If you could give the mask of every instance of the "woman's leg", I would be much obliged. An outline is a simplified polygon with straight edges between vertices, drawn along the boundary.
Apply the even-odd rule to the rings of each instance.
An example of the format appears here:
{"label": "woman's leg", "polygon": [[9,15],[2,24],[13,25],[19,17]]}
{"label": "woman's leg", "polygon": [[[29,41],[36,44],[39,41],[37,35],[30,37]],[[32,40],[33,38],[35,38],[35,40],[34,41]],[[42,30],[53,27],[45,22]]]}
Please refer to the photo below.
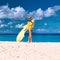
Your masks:
{"label": "woman's leg", "polygon": [[29,30],[29,42],[32,42],[32,30]]}

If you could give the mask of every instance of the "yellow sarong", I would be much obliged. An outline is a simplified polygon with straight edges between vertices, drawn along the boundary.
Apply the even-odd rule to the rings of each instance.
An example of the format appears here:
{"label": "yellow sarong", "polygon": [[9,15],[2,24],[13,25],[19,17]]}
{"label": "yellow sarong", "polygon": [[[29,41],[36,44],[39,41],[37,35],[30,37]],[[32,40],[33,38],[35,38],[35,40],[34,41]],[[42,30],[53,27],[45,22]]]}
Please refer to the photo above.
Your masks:
{"label": "yellow sarong", "polygon": [[27,27],[28,30],[32,30],[32,29],[34,26],[34,20],[31,20],[31,22],[29,21],[28,20]]}
{"label": "yellow sarong", "polygon": [[28,30],[32,30],[32,29],[34,26],[34,21],[33,19],[30,23],[28,20],[27,26],[26,24],[22,30],[21,30],[17,36],[16,41],[16,42],[20,42],[24,37],[26,31]]}

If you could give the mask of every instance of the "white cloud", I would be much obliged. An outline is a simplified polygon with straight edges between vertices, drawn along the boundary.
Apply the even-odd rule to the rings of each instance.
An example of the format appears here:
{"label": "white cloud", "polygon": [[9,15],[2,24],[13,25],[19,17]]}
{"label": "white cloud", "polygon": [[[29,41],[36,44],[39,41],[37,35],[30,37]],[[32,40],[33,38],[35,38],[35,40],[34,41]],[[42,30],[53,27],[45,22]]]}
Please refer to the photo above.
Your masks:
{"label": "white cloud", "polygon": [[7,16],[2,12],[0,12],[0,18],[5,18]]}
{"label": "white cloud", "polygon": [[40,32],[50,32],[48,30],[41,28],[43,29],[38,28],[36,31],[37,33]]}
{"label": "white cloud", "polygon": [[17,28],[23,28],[24,24],[22,23],[23,24],[18,24],[14,27]]}
{"label": "white cloud", "polygon": [[45,11],[44,12],[44,17],[49,17],[55,15],[55,13],[54,9],[50,8],[49,8]]}
{"label": "white cloud", "polygon": [[5,18],[7,18],[9,11],[10,13],[10,7],[9,9],[8,5],[4,5],[6,6],[0,6],[0,19]]}
{"label": "white cloud", "polygon": [[30,16],[34,18],[35,20],[39,20],[42,19],[43,15],[43,10],[40,8],[35,11],[30,12],[28,16]]}
{"label": "white cloud", "polygon": [[13,19],[11,18],[18,19],[25,19],[26,17],[26,13],[25,9],[19,6],[14,8],[9,9],[11,8],[7,7],[9,6],[7,5],[3,6],[0,6],[0,19],[7,18]]}
{"label": "white cloud", "polygon": [[9,25],[13,24],[13,22],[8,22],[8,26]]}
{"label": "white cloud", "polygon": [[29,16],[30,16],[36,20],[40,20],[44,17],[48,17],[53,16],[56,14],[56,11],[60,10],[60,6],[47,7],[49,8],[44,11],[40,8],[36,10],[29,12],[30,11],[27,12],[23,7],[19,6],[18,6],[14,8],[9,8],[9,6],[7,5],[3,5],[5,6],[0,6],[0,19],[7,18],[12,19],[16,19],[23,20],[27,18]]}
{"label": "white cloud", "polygon": [[0,28],[7,27],[9,25],[4,24],[0,24]]}
{"label": "white cloud", "polygon": [[19,6],[15,8],[11,8],[11,12],[8,14],[8,18],[20,19],[24,20],[26,17],[26,13],[28,13],[24,10],[25,9]]}
{"label": "white cloud", "polygon": [[56,15],[56,11],[60,10],[60,6],[54,6],[52,7],[47,7],[49,8],[45,11],[44,12],[44,17],[48,17]]}
{"label": "white cloud", "polygon": [[60,30],[57,32],[60,33]]}
{"label": "white cloud", "polygon": [[46,26],[49,24],[45,23],[43,24]]}
{"label": "white cloud", "polygon": [[56,11],[60,10],[60,6],[55,6],[51,8],[54,9]]}
{"label": "white cloud", "polygon": [[2,33],[13,33],[13,31],[9,30],[6,30],[2,31]]}
{"label": "white cloud", "polygon": [[54,15],[56,15],[56,11],[60,10],[60,6],[56,6],[52,7],[47,7],[49,8],[44,11],[40,8],[35,11],[30,12],[29,15],[30,16],[31,16],[36,20],[40,20],[44,17],[56,16]]}

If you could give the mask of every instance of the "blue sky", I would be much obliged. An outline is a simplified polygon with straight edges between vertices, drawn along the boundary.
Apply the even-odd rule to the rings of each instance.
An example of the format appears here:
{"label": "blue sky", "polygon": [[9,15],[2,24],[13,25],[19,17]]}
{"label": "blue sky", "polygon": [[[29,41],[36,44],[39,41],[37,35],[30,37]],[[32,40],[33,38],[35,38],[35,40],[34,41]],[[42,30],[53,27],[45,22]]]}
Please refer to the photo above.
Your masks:
{"label": "blue sky", "polygon": [[10,8],[11,7],[14,7],[19,6],[19,5],[23,7],[24,9],[28,10],[32,11],[30,10],[35,10],[39,8],[46,9],[49,7],[55,6],[56,5],[60,5],[60,0],[0,0],[1,4],[0,2],[0,5],[4,5],[8,4]]}
{"label": "blue sky", "polygon": [[18,33],[27,22],[27,17],[30,16],[35,20],[35,26],[33,30],[33,32],[38,33],[38,32],[41,33],[60,33],[60,0],[0,0],[0,33]]}

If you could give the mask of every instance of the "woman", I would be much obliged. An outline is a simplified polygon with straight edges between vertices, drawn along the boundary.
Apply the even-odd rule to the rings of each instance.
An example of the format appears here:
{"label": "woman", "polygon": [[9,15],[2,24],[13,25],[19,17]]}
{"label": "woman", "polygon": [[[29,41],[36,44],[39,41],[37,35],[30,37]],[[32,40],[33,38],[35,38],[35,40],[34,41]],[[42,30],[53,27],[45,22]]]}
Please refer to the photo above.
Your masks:
{"label": "woman", "polygon": [[28,19],[27,28],[29,32],[29,36],[28,41],[31,42],[32,42],[32,30],[34,26],[34,20],[30,17],[28,17]]}
{"label": "woman", "polygon": [[30,17],[28,17],[28,22],[19,33],[17,36],[16,41],[19,42],[23,39],[26,31],[28,30],[29,32],[29,42],[32,42],[32,30],[34,26],[34,20]]}

